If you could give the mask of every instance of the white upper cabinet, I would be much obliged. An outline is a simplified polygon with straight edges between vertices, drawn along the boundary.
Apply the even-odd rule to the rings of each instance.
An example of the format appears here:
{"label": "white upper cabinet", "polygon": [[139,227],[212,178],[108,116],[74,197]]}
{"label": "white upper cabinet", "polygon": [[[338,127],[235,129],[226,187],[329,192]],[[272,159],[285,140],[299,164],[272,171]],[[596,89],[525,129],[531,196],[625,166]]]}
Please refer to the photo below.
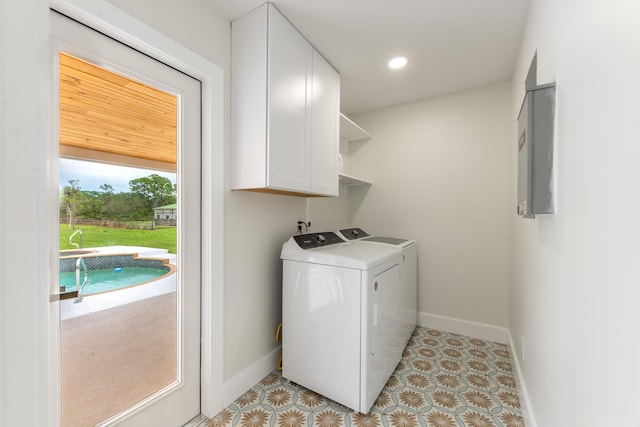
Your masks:
{"label": "white upper cabinet", "polygon": [[231,188],[236,189],[308,196],[338,196],[339,103],[340,82],[338,74],[306,40],[272,5],[267,3],[232,22],[231,113]]}
{"label": "white upper cabinet", "polygon": [[268,70],[255,71],[260,72],[267,72],[267,134],[266,145],[268,162],[266,186],[297,191],[308,191],[311,168],[311,152],[308,142],[309,128],[307,120],[309,109],[309,99],[307,95],[311,88],[308,77],[312,69],[312,47],[271,5],[268,9],[268,37],[269,41],[267,58]]}
{"label": "white upper cabinet", "polygon": [[338,160],[340,125],[340,79],[338,74],[322,57],[318,52],[313,50],[313,59],[312,99],[311,108],[311,145],[312,173],[311,191],[319,194],[338,195],[338,186],[339,164]]}

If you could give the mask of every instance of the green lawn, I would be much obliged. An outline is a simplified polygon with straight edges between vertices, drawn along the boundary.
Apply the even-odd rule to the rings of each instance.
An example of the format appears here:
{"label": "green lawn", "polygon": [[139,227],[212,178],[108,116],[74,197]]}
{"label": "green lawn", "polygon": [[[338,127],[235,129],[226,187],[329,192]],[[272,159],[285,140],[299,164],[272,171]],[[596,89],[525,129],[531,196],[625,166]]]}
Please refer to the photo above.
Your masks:
{"label": "green lawn", "polygon": [[[78,229],[82,230],[83,244],[83,248],[87,248],[105,246],[141,246],[166,249],[171,253],[175,254],[177,245],[176,234],[176,227],[159,227],[155,230],[125,229],[83,225],[78,226],[74,229],[69,229],[67,224],[60,224],[60,250],[76,248],[69,243],[69,236]],[[73,241],[79,244],[79,235],[75,235]]]}

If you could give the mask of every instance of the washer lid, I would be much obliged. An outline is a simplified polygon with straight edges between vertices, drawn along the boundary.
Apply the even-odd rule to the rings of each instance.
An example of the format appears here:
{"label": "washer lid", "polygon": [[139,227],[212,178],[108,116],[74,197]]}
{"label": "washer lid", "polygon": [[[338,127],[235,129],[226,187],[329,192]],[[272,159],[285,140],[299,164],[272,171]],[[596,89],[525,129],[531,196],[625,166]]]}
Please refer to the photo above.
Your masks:
{"label": "washer lid", "polygon": [[305,262],[316,264],[365,270],[369,269],[401,255],[401,251],[400,247],[388,245],[376,245],[364,243],[357,241],[348,242],[309,249],[302,249],[292,236],[283,246],[281,254],[281,259]]}

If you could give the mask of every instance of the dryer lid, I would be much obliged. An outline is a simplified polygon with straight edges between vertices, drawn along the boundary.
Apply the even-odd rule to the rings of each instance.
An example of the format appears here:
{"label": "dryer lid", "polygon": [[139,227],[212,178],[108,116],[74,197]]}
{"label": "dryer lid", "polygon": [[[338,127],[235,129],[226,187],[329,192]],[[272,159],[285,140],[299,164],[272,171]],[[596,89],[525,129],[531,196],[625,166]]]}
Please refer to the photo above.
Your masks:
{"label": "dryer lid", "polygon": [[396,245],[401,245],[407,242],[409,240],[407,239],[398,238],[379,236],[370,236],[372,237],[367,237],[361,240],[366,241]]}

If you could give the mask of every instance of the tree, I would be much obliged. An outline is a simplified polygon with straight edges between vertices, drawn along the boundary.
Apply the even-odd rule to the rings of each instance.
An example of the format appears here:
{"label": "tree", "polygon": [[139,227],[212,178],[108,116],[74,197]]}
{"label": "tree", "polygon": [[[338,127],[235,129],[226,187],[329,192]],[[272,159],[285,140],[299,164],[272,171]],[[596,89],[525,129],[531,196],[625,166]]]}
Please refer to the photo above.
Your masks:
{"label": "tree", "polygon": [[106,183],[101,185],[100,184],[99,189],[105,194],[112,194],[114,193],[114,189],[112,185]]}
{"label": "tree", "polygon": [[68,219],[68,225],[70,229],[73,228],[73,224],[75,221],[75,215],[78,204],[81,187],[79,185],[79,180],[68,180],[69,185],[62,188],[61,202],[65,206]]}
{"label": "tree", "polygon": [[126,193],[123,192],[112,195],[107,204],[104,202],[101,214],[102,218],[109,219],[117,219],[121,220],[130,219],[137,219],[144,218],[146,214],[146,210],[144,206],[145,201],[142,196],[128,192]]}
{"label": "tree", "polygon": [[153,215],[153,208],[167,204],[175,203],[176,199],[176,187],[168,178],[162,177],[156,174],[149,175],[151,176],[134,179],[129,181],[130,191],[141,196],[145,199],[149,215]]}
{"label": "tree", "polygon": [[98,187],[101,191],[98,197],[100,204],[100,210],[99,215],[94,218],[102,219],[110,217],[109,212],[114,209],[110,206],[116,196],[113,186],[107,183],[102,184]]}
{"label": "tree", "polygon": [[100,218],[103,208],[104,200],[102,200],[102,193],[95,191],[87,191],[83,190],[78,193],[77,198],[77,205],[75,214],[77,218],[88,218],[95,219]]}

